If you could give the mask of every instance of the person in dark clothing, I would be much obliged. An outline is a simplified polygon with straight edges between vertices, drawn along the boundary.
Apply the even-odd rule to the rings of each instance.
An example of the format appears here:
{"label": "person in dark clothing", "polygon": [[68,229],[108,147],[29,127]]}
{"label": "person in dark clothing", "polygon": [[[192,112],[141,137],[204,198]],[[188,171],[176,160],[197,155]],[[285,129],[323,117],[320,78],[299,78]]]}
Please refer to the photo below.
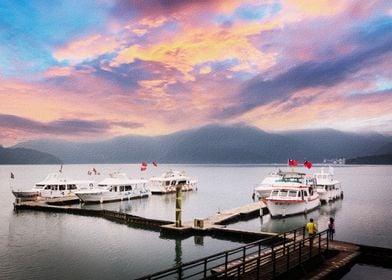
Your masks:
{"label": "person in dark clothing", "polygon": [[334,218],[330,217],[330,219],[328,225],[328,239],[332,241],[333,241],[335,232],[335,227]]}

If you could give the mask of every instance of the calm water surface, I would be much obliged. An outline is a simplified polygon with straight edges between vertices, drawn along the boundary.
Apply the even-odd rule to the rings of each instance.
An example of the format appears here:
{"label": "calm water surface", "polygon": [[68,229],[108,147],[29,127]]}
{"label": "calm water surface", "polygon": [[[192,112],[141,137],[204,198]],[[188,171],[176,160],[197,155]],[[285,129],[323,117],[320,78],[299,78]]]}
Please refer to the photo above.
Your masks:
{"label": "calm water surface", "polygon": [[[14,212],[12,204],[14,200],[9,187],[28,189],[36,182],[41,180],[50,172],[58,172],[59,166],[49,165],[39,166],[29,165],[19,166],[0,166],[0,279],[73,279],[77,278],[92,279],[135,278],[173,266],[178,263],[189,261],[241,245],[240,243],[208,237],[191,237],[183,240],[167,239],[161,237],[159,233],[112,222],[104,219],[59,213],[50,213],[27,211]],[[344,200],[324,205],[319,209],[308,214],[282,219],[272,219],[268,216],[230,225],[232,227],[258,231],[281,232],[301,226],[311,217],[315,218],[321,229],[326,228],[330,215],[336,218],[336,239],[362,244],[392,248],[392,213],[390,209],[392,198],[390,193],[392,186],[392,166],[337,166],[334,174],[342,183],[344,190]],[[147,172],[139,172],[139,165],[64,165],[63,172],[74,179],[92,179],[86,172],[95,167],[102,175],[96,177],[97,182],[116,170],[123,172],[134,178],[156,176],[171,168],[186,170],[189,175],[198,179],[198,191],[184,194],[183,205],[183,221],[211,216],[219,211],[236,207],[252,202],[251,197],[254,186],[270,172],[275,171],[282,166],[246,165],[161,165],[157,168],[148,167]],[[80,207],[114,209],[145,217],[174,221],[175,195],[164,195],[126,202],[109,203],[102,205],[89,205]],[[15,173],[15,180],[10,180],[10,172]],[[319,171],[319,167],[315,166],[311,171]]]}

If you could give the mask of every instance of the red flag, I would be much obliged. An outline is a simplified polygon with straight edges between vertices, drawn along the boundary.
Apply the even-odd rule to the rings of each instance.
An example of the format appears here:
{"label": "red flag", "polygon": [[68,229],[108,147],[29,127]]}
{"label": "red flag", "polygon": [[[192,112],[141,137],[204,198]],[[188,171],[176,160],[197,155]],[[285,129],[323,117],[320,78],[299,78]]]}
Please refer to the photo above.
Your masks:
{"label": "red flag", "polygon": [[151,163],[156,167],[159,165],[155,162]]}
{"label": "red flag", "polygon": [[96,176],[97,173],[97,170],[94,168],[92,170]]}
{"label": "red flag", "polygon": [[146,171],[147,167],[147,163],[146,162],[142,162],[141,165],[140,171],[141,170],[142,171]]}
{"label": "red flag", "polygon": [[312,167],[312,163],[309,161],[305,161],[304,164],[305,167],[309,169]]}
{"label": "red flag", "polygon": [[298,165],[298,161],[297,160],[289,159],[288,161],[288,165],[291,166],[297,166]]}
{"label": "red flag", "polygon": [[141,165],[142,166],[147,166],[147,163],[146,162],[142,162]]}

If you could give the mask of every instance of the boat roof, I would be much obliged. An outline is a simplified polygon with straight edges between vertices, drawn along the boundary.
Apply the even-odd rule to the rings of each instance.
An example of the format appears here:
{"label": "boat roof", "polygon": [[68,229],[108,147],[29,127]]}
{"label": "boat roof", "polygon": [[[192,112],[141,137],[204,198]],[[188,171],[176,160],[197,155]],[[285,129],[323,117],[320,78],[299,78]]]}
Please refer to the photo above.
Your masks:
{"label": "boat roof", "polygon": [[37,185],[46,184],[54,184],[65,183],[69,183],[70,181],[74,181],[71,179],[66,177],[63,173],[58,172],[56,173],[49,173],[44,180],[40,181],[41,182],[36,183]]}
{"label": "boat roof", "polygon": [[151,177],[150,181],[151,180],[158,180],[167,181],[169,180],[181,178],[182,179],[189,179],[189,177],[187,176],[185,171],[171,170],[168,171],[164,173],[159,177]]}
{"label": "boat roof", "polygon": [[147,183],[147,180],[143,179],[134,179],[130,178],[124,173],[112,173],[110,177],[106,178],[97,184],[100,185],[117,185],[132,184],[143,183]]}
{"label": "boat roof", "polygon": [[57,172],[53,173],[49,173],[44,180],[41,181],[36,183],[35,185],[45,185],[64,184],[84,184],[95,183],[95,181],[93,180],[75,180],[66,176],[63,173]]}
{"label": "boat roof", "polygon": [[302,178],[306,176],[306,173],[294,171],[279,171],[277,174],[285,178]]}

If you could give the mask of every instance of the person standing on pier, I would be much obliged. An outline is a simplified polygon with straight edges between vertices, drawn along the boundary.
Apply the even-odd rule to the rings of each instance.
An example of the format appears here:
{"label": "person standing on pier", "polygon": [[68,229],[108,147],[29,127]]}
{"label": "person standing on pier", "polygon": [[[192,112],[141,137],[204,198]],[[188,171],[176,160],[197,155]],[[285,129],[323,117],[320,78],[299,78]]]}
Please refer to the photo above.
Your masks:
{"label": "person standing on pier", "polygon": [[308,224],[307,222],[306,229],[308,233],[310,242],[310,246],[312,246],[313,242],[314,236],[315,235],[317,231],[317,227],[312,218],[311,218],[309,222]]}
{"label": "person standing on pier", "polygon": [[334,218],[330,217],[330,220],[328,224],[328,239],[332,241],[333,241],[333,238],[335,233],[335,229]]}

